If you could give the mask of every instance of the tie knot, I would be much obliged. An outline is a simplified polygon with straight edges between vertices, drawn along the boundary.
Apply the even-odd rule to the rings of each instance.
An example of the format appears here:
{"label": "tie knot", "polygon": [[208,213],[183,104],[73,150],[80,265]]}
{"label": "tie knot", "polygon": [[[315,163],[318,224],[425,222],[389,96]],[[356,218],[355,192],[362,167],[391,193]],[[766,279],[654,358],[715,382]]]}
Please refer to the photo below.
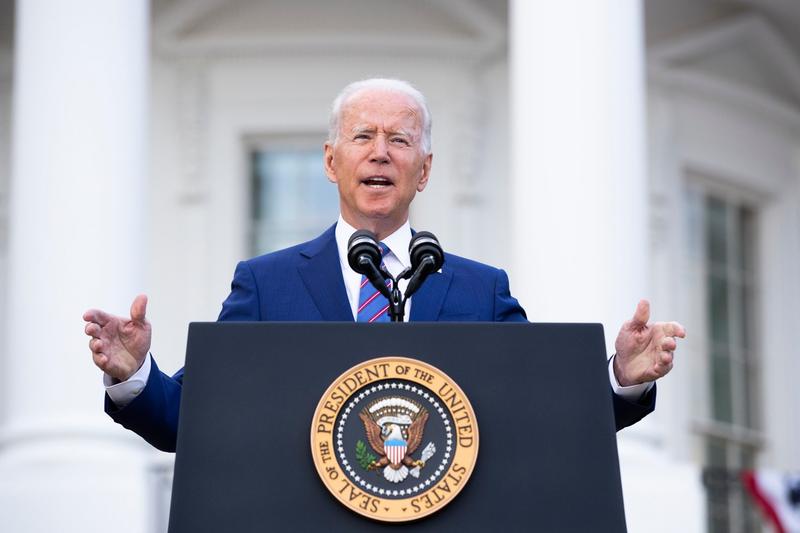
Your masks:
{"label": "tie knot", "polygon": [[391,250],[389,248],[384,242],[380,242],[379,244],[379,248],[381,252],[382,257],[386,257]]}

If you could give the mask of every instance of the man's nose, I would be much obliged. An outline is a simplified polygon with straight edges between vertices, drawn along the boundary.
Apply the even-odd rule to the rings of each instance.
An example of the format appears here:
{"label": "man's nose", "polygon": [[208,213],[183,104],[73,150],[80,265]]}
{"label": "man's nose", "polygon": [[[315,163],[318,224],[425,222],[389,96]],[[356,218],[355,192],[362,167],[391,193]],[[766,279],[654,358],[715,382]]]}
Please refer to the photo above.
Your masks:
{"label": "man's nose", "polygon": [[370,159],[371,162],[381,163],[385,163],[389,162],[388,144],[385,137],[382,135],[377,135],[374,139],[372,145],[372,151]]}

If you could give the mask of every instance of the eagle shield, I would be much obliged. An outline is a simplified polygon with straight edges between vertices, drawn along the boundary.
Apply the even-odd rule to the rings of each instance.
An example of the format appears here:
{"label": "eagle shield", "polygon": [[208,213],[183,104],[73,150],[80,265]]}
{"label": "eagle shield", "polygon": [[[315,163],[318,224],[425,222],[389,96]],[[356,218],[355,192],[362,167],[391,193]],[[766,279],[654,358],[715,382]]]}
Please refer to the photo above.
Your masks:
{"label": "eagle shield", "polygon": [[384,451],[391,465],[396,467],[399,466],[405,456],[407,449],[407,442],[404,440],[392,439],[394,440],[388,440],[384,442]]}

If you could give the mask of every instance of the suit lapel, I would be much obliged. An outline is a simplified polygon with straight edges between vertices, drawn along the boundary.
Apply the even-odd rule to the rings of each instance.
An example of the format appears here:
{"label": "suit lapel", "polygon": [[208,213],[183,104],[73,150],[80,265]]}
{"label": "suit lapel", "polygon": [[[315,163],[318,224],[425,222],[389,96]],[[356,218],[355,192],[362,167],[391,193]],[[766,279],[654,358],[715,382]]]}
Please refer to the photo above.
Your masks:
{"label": "suit lapel", "polygon": [[452,279],[452,274],[445,266],[440,273],[434,273],[429,276],[422,286],[412,298],[410,321],[436,321],[440,313],[448,290]]}
{"label": "suit lapel", "polygon": [[[319,237],[302,248],[300,252],[303,259],[298,267],[298,272],[323,319],[327,321],[354,321],[343,280],[335,237],[335,224]],[[409,320],[414,321],[437,321],[452,280],[452,272],[445,266],[440,273],[431,274],[413,298]]]}
{"label": "suit lapel", "polygon": [[335,224],[319,237],[311,242],[299,252],[304,259],[298,267],[298,271],[307,289],[324,320],[329,321],[354,321],[343,280],[335,237]]}

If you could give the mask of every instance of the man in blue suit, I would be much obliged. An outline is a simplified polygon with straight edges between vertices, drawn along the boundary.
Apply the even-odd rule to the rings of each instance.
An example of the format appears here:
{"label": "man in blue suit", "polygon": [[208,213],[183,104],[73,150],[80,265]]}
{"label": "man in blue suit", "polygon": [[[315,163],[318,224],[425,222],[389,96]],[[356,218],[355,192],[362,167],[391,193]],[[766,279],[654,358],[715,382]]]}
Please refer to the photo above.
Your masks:
{"label": "man in blue suit", "polygon": [[[333,102],[329,138],[324,146],[324,160],[327,177],[338,186],[341,213],[338,222],[315,240],[237,264],[230,294],[224,303],[218,320],[251,321],[386,321],[388,304],[347,265],[346,241],[356,229],[370,229],[387,249],[383,262],[394,276],[409,264],[408,247],[412,234],[408,219],[410,205],[416,194],[426,188],[431,166],[431,118],[423,95],[409,84],[396,80],[373,79],[349,84]],[[183,370],[171,377],[161,372],[149,352],[152,328],[145,317],[146,297],[140,294],[132,304],[130,318],[114,316],[99,310],[89,310],[83,315],[94,362],[103,371],[107,390],[105,409],[111,417],[161,450],[174,451],[175,447]],[[507,275],[501,270],[447,253],[442,271],[432,274],[410,301],[409,319],[413,321],[526,321],[524,310],[510,293]],[[684,328],[675,322],[649,324],[649,303],[641,301],[632,320],[623,325],[616,342],[617,352],[608,365],[618,429],[634,423],[655,409],[655,380],[670,371],[677,337],[685,336]]]}

